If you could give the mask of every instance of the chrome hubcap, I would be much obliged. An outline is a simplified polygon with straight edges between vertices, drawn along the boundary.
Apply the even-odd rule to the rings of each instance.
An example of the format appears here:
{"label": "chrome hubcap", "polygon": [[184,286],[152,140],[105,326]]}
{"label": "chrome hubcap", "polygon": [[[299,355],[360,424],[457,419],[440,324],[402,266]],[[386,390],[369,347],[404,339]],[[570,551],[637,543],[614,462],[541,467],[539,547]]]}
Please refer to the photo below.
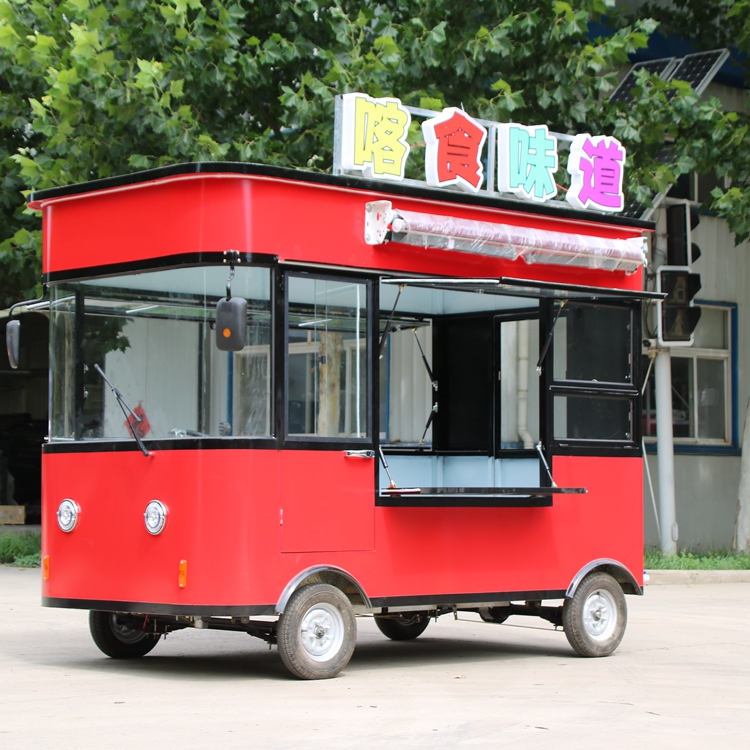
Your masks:
{"label": "chrome hubcap", "polygon": [[300,635],[303,648],[308,657],[317,662],[324,662],[334,658],[342,646],[344,634],[344,624],[340,612],[332,605],[325,603],[316,604],[305,614],[300,626]]}
{"label": "chrome hubcap", "polygon": [[615,600],[608,591],[600,589],[591,593],[585,602],[583,610],[583,624],[586,632],[593,640],[602,641],[608,639],[614,631],[617,623],[617,612]]}

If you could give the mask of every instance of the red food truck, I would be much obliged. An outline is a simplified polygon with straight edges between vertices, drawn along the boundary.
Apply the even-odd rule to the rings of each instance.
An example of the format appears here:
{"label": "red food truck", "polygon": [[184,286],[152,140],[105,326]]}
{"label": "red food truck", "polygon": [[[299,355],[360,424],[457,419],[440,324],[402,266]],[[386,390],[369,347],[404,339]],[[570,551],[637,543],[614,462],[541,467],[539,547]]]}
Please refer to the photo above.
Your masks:
{"label": "red food truck", "polygon": [[[165,634],[188,627],[246,632],[276,645],[285,664],[298,678],[332,678],[348,663],[356,643],[356,616],[372,616],[385,637],[414,639],[439,615],[470,611],[495,624],[515,615],[539,616],[562,628],[574,650],[585,656],[606,656],[618,647],[626,626],[625,594],[642,594],[642,467],[639,377],[645,238],[653,225],[577,204],[516,194],[495,153],[475,168],[434,173],[426,183],[390,174],[396,148],[372,155],[385,139],[369,134],[372,153],[339,138],[334,175],[243,163],[185,164],[37,192],[29,204],[43,214],[44,270],[50,326],[50,425],[43,453],[43,605],[88,609],[94,643],[111,658],[143,657]],[[436,148],[476,134],[446,113],[433,129]],[[488,130],[491,152],[513,139],[500,125],[477,121]],[[347,98],[339,103],[339,117],[362,115]],[[388,108],[393,101],[362,98],[366,106]],[[483,168],[481,189],[468,185]]]}

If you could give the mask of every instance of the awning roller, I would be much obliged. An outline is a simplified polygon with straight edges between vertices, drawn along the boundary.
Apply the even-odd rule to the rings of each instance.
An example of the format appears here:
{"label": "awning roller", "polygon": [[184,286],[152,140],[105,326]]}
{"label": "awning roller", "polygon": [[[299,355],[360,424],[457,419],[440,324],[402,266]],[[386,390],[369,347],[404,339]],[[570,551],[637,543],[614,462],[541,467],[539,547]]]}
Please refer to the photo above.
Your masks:
{"label": "awning roller", "polygon": [[376,245],[390,241],[423,247],[429,247],[499,257],[511,260],[523,259],[527,263],[544,263],[632,273],[646,263],[646,240],[642,237],[616,239],[573,233],[567,233],[522,226],[494,223],[404,210],[393,207],[391,201],[374,201],[366,204],[365,239],[368,244]]}

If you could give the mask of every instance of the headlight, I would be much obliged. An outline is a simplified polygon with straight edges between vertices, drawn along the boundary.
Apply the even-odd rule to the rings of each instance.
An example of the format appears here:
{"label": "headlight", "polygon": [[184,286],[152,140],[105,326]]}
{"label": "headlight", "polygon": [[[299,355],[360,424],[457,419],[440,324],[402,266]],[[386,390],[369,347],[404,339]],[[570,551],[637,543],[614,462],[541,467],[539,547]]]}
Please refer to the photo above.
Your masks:
{"label": "headlight", "polygon": [[144,520],[147,531],[152,535],[156,535],[162,532],[165,526],[167,517],[167,508],[163,503],[157,500],[152,500],[148,504],[144,513]]}
{"label": "headlight", "polygon": [[71,532],[77,525],[80,508],[77,503],[70,499],[64,499],[59,506],[57,513],[58,525],[65,532]]}

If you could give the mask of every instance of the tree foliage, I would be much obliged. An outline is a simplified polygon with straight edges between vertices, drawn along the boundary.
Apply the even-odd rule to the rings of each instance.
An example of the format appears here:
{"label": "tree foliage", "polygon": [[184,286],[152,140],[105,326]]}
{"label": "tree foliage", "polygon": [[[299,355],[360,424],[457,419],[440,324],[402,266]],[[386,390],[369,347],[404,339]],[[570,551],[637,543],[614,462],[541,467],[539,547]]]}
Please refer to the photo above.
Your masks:
{"label": "tree foliage", "polygon": [[[547,124],[552,131],[615,134],[628,148],[629,193],[644,203],[686,170],[716,167],[734,177],[733,189],[716,197],[716,205],[729,218],[739,237],[750,233],[746,118],[722,111],[717,101],[699,102],[688,86],[679,85],[676,96],[668,95],[668,84],[642,78],[632,107],[613,107],[606,102],[629,55],[645,45],[657,22],[646,18],[635,19],[608,38],[592,41],[587,35],[588,24],[612,10],[613,0],[510,0],[455,2],[448,0],[292,1],[281,5],[263,0],[47,0],[0,0],[0,161],[3,169],[0,205],[4,220],[0,233],[0,304],[28,293],[39,277],[39,220],[24,210],[24,190],[52,187],[175,162],[205,160],[254,161],[321,170],[331,169],[334,95],[353,91],[396,96],[408,104],[435,109],[456,105],[487,119]],[[729,14],[749,1],[720,0]],[[668,140],[671,145],[668,164],[656,159]]]}

